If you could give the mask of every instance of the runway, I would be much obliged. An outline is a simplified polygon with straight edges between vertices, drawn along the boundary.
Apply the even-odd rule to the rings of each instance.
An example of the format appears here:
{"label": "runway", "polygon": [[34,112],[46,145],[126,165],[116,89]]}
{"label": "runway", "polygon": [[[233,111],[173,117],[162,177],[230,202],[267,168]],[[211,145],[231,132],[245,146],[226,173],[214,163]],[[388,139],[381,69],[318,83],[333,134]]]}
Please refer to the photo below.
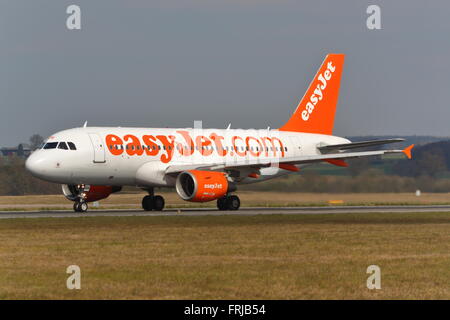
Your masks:
{"label": "runway", "polygon": [[396,213],[419,212],[450,212],[450,205],[399,206],[340,206],[318,207],[275,207],[271,208],[263,207],[246,207],[242,208],[237,211],[219,211],[211,208],[167,209],[161,212],[137,210],[91,210],[85,213],[77,213],[69,210],[39,211],[0,211],[0,219],[33,218],[63,218],[86,217],[118,217],[141,216],[215,216],[231,215],[233,216],[254,215],[284,215],[333,214],[356,213],[360,214],[369,213]]}

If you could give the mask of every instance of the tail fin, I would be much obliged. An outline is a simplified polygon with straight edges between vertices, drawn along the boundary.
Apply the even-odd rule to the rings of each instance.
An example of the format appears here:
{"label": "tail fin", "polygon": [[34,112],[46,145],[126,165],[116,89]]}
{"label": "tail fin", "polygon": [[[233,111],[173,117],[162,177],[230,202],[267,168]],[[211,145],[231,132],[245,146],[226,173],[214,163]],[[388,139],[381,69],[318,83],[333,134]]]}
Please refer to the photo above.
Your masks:
{"label": "tail fin", "polygon": [[335,112],[338,100],[341,75],[344,63],[344,54],[328,54],[295,111],[287,123],[278,130],[283,131],[288,131],[323,134],[331,135],[333,129]]}

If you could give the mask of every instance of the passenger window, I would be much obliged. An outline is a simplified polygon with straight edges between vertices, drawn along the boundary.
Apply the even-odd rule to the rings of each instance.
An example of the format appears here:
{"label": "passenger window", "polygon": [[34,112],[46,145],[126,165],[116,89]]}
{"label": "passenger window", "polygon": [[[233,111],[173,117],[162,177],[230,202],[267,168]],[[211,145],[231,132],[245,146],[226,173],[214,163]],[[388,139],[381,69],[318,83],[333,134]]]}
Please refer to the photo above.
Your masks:
{"label": "passenger window", "polygon": [[71,151],[72,150],[77,150],[75,144],[73,142],[69,142],[67,143]]}
{"label": "passenger window", "polygon": [[56,148],[58,144],[58,142],[48,142],[50,143],[46,143],[43,149],[56,149]]}
{"label": "passenger window", "polygon": [[58,149],[68,150],[67,144],[64,142],[60,142],[58,146]]}

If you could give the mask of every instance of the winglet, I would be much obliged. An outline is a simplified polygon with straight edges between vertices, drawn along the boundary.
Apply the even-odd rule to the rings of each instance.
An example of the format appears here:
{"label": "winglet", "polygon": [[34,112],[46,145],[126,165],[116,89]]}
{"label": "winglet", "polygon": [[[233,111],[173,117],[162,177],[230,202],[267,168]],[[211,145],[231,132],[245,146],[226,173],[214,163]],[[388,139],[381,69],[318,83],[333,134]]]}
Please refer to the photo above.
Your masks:
{"label": "winglet", "polygon": [[402,152],[406,155],[408,159],[411,159],[412,158],[411,151],[414,146],[414,144],[411,145],[402,150]]}

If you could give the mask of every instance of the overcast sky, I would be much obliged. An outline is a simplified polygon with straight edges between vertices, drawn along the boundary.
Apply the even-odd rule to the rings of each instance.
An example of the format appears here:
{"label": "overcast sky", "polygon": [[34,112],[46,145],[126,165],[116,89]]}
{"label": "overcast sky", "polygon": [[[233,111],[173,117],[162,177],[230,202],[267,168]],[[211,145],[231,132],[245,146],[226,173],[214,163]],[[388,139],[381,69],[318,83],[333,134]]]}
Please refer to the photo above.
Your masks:
{"label": "overcast sky", "polygon": [[[0,0],[0,147],[27,141],[30,134],[39,133],[45,137],[62,129],[81,126],[86,119],[90,125],[114,126],[181,127],[193,126],[193,120],[203,120],[203,126],[224,128],[231,122],[233,128],[278,128],[289,118],[327,53],[346,53],[346,58],[334,131],[335,135],[429,135],[450,136],[450,1],[360,1],[331,1],[246,0],[202,1],[198,0],[86,1]],[[66,8],[72,4],[81,6],[81,30],[70,31],[66,27]],[[378,4],[381,8],[381,30],[368,30],[366,26],[368,4]]]}

